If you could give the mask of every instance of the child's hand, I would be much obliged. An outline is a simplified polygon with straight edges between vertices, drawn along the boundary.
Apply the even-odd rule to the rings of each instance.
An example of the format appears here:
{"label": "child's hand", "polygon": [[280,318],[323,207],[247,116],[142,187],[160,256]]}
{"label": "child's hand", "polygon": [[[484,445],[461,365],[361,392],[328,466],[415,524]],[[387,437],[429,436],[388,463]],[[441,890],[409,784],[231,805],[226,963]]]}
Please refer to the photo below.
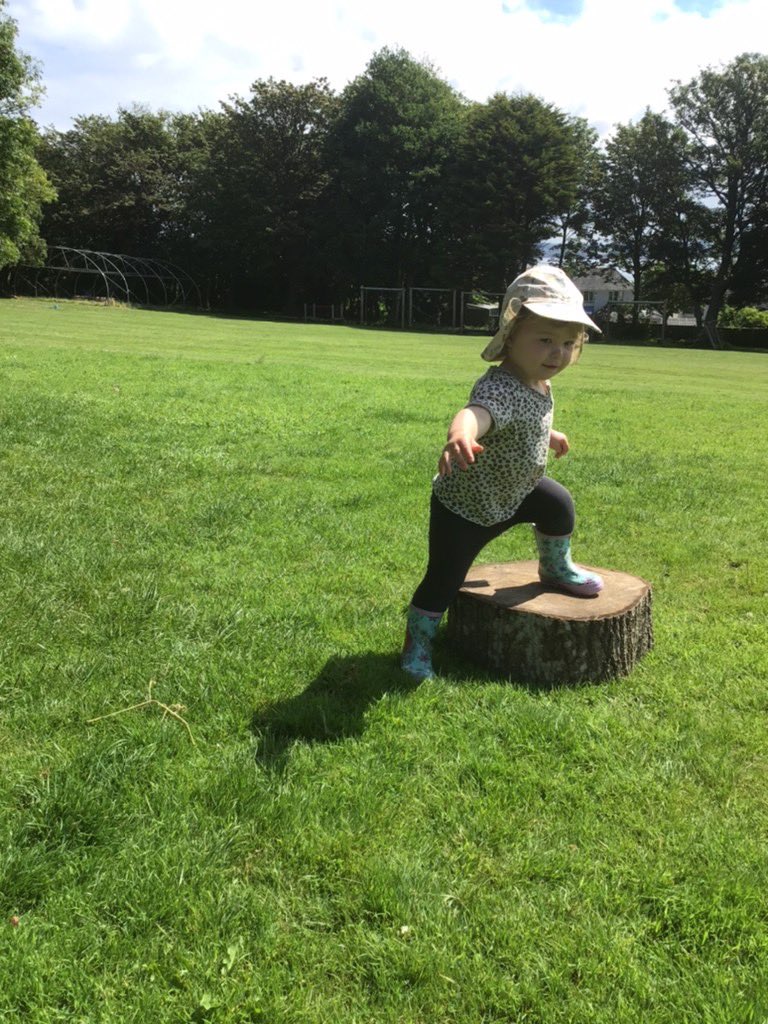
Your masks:
{"label": "child's hand", "polygon": [[549,448],[553,450],[556,459],[561,457],[567,454],[570,448],[569,442],[567,436],[559,431],[550,430]]}
{"label": "child's hand", "polygon": [[447,442],[441,455],[438,466],[440,477],[450,475],[453,462],[462,470],[466,470],[470,464],[475,462],[475,456],[484,450],[483,446],[476,441],[463,437]]}

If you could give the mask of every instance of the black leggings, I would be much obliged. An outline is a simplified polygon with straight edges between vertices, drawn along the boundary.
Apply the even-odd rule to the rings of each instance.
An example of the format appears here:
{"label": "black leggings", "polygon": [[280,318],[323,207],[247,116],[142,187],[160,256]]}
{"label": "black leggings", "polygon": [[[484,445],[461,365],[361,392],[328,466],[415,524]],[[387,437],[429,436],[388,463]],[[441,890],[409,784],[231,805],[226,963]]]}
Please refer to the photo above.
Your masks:
{"label": "black leggings", "polygon": [[553,536],[571,535],[574,528],[575,516],[573,500],[568,490],[553,480],[543,476],[511,518],[490,526],[478,525],[447,509],[432,494],[429,534],[429,560],[425,576],[413,595],[412,604],[421,610],[440,613],[446,610],[461,586],[471,565],[484,546],[510,528],[521,523],[533,523],[543,533]]}

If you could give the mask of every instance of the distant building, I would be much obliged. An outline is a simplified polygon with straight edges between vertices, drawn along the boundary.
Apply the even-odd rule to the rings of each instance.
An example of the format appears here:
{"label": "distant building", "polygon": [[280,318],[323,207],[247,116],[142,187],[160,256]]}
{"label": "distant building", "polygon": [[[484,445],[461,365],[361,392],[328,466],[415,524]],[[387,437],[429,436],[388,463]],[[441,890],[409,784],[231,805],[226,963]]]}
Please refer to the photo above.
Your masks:
{"label": "distant building", "polygon": [[634,298],[634,281],[633,276],[614,266],[606,266],[595,270],[584,276],[575,278],[574,282],[584,297],[584,308],[588,314],[596,313],[609,302],[631,302]]}

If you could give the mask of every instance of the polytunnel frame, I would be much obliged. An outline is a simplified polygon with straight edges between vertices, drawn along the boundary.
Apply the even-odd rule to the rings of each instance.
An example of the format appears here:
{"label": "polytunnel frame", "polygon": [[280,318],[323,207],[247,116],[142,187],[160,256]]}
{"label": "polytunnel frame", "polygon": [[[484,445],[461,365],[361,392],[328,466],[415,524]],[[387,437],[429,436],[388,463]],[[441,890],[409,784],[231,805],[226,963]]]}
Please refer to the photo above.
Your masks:
{"label": "polytunnel frame", "polygon": [[[128,279],[140,281],[144,296],[144,304],[151,305],[149,282],[159,281],[165,307],[189,304],[190,297],[196,296],[198,308],[203,307],[202,298],[198,284],[186,271],[174,264],[154,258],[98,251],[69,246],[50,245],[48,249],[49,259],[44,265],[19,264],[14,268],[8,268],[17,273],[26,270],[55,272],[53,292],[49,297],[58,299],[59,283],[62,274],[75,274],[75,284],[79,274],[100,275],[104,285],[107,300],[116,298],[130,304],[142,304],[137,287],[130,284]],[[36,294],[41,286],[36,273],[34,283],[22,273],[22,277]],[[169,283],[174,285],[174,295],[169,299]],[[44,292],[49,290],[42,285]]]}

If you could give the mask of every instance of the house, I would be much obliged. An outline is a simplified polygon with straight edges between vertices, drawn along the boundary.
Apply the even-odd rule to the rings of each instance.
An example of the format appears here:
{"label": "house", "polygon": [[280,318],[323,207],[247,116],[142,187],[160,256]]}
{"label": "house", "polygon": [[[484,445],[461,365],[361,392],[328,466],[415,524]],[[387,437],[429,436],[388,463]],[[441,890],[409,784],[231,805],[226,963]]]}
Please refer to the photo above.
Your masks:
{"label": "house", "polygon": [[634,280],[632,276],[614,265],[598,268],[584,276],[575,278],[574,282],[583,295],[585,311],[589,314],[594,314],[610,302],[632,302],[634,298]]}

